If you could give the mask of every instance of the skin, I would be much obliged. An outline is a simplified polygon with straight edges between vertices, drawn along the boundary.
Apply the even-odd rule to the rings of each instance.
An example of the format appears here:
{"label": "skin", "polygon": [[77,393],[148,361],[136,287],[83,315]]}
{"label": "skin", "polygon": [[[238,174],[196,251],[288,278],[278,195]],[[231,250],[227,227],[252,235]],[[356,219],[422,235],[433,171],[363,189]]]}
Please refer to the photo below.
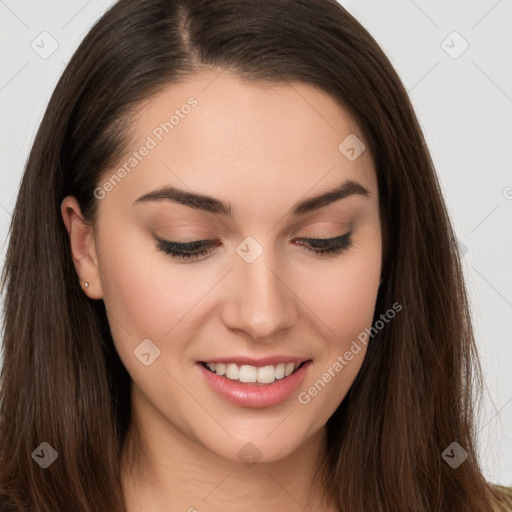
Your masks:
{"label": "skin", "polygon": [[[233,73],[216,71],[197,74],[181,84],[173,84],[140,106],[134,125],[130,151],[138,149],[158,125],[193,95],[199,104],[119,183],[100,200],[97,220],[93,225],[84,219],[75,197],[67,196],[60,209],[70,236],[72,256],[81,283],[88,281],[87,296],[104,301],[117,351],[132,378],[133,425],[130,434],[138,431],[143,447],[133,467],[123,464],[122,475],[128,512],[173,510],[226,511],[237,502],[245,511],[320,510],[318,486],[312,486],[325,445],[326,422],[344,398],[364,361],[365,347],[306,405],[299,403],[296,393],[278,405],[255,409],[233,405],[216,394],[200,376],[195,362],[227,355],[265,356],[287,353],[314,360],[300,391],[307,390],[347,350],[360,333],[371,326],[381,274],[382,243],[376,174],[368,149],[351,162],[337,148],[350,133],[364,138],[343,108],[324,92],[308,84],[269,84],[245,81]],[[214,197],[234,205],[233,219],[167,201],[132,204],[142,195],[167,184]],[[328,190],[351,178],[370,190],[371,196],[353,195],[305,215],[293,217],[288,212],[295,202]],[[187,241],[216,238],[223,243],[201,258],[182,263],[156,248],[154,235],[167,240]],[[331,238],[347,233],[352,225],[352,245],[339,255],[318,256],[293,242],[297,238]],[[150,366],[146,366],[132,353],[143,339],[150,339],[162,351]],[[249,235],[261,245],[263,253],[250,265],[234,250]],[[260,451],[261,459],[251,467],[242,464],[236,453],[249,442]]]}

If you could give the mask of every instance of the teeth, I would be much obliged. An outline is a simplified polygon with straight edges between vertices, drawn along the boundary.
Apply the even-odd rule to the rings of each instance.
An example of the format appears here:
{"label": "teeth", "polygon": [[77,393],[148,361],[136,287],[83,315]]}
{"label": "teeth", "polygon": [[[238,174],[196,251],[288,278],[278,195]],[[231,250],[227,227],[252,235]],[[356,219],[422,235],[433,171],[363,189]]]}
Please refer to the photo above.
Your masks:
{"label": "teeth", "polygon": [[270,365],[262,367],[256,367],[248,365],[238,365],[234,363],[205,363],[210,370],[218,375],[224,376],[231,380],[238,380],[245,383],[254,383],[269,384],[277,380],[283,379],[293,373],[299,367],[300,363],[280,363],[276,365]]}
{"label": "teeth", "polygon": [[239,373],[238,378],[240,382],[253,383],[257,381],[257,379],[258,369],[255,367],[247,365],[242,365],[239,370]]}
{"label": "teeth", "polygon": [[274,382],[277,374],[275,367],[271,365],[269,366],[261,367],[257,369],[257,382],[267,384]]}
{"label": "teeth", "polygon": [[[235,364],[231,363],[226,365],[226,377],[233,380],[237,380],[239,377],[239,367]],[[217,369],[213,370],[216,371],[216,370]]]}

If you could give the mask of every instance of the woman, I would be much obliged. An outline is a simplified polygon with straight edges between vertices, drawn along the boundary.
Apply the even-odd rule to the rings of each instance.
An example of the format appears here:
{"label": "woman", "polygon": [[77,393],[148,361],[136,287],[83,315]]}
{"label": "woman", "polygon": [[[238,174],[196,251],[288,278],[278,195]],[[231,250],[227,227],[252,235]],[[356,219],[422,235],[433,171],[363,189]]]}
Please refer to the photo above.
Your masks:
{"label": "woman", "polygon": [[505,489],[486,482],[476,459],[472,396],[480,374],[457,246],[432,163],[410,101],[388,59],[365,29],[335,1],[120,0],[96,23],[73,56],[55,90],[29,155],[14,214],[4,274],[5,316],[0,479],[3,509],[19,511],[303,510],[326,511],[470,511],[511,509]]}

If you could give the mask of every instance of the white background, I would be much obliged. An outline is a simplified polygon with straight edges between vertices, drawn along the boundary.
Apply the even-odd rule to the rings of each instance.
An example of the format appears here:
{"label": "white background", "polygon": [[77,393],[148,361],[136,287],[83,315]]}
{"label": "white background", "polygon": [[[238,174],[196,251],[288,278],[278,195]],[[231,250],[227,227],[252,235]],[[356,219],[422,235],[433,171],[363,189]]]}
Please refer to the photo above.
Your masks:
{"label": "white background", "polygon": [[[512,0],[433,1],[421,0],[345,0],[340,3],[367,28],[391,59],[409,93],[429,145],[458,238],[466,249],[464,264],[478,343],[486,381],[485,404],[479,423],[480,456],[488,481],[512,486],[512,109]],[[30,146],[54,86],[76,47],[95,21],[113,1],[104,0],[0,0],[0,266],[4,263],[8,229],[19,184]],[[41,58],[31,47],[45,30],[58,42],[58,49],[46,59]],[[452,58],[443,48],[455,55],[464,47],[464,39],[470,46],[458,58]],[[451,35],[455,30],[462,38]]]}

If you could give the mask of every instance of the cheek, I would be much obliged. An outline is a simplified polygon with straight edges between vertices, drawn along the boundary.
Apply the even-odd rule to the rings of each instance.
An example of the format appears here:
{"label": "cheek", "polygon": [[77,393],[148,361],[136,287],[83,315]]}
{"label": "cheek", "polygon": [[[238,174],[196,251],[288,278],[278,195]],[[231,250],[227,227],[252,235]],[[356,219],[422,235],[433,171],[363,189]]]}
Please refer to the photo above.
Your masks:
{"label": "cheek", "polygon": [[323,349],[319,350],[317,363],[298,397],[299,402],[314,420],[314,425],[320,426],[332,415],[347,393],[359,372],[365,358],[370,329],[374,314],[381,273],[381,247],[377,233],[368,238],[369,242],[365,246],[363,241],[352,251],[336,259],[321,272],[309,273],[309,279],[300,279],[302,297],[307,297],[307,303],[312,313],[310,317],[315,323],[316,331],[325,333]]}
{"label": "cheek", "polygon": [[165,336],[185,314],[193,297],[187,298],[193,291],[191,280],[186,281],[180,272],[169,273],[170,265],[155,247],[152,242],[126,230],[121,236],[106,237],[102,244],[102,250],[99,260],[104,303],[106,307],[112,334],[119,352],[133,355],[134,348],[146,338],[153,339],[160,347]]}
{"label": "cheek", "polygon": [[367,333],[372,324],[380,277],[379,272],[367,261],[359,260],[340,266],[337,271],[330,272],[330,279],[324,279],[317,284],[314,292],[309,292],[308,299],[312,305],[313,315],[309,318],[316,318],[316,332],[325,332],[325,342],[317,353],[318,358],[309,377],[301,388],[297,398],[299,409],[306,421],[311,421],[308,428],[313,431],[325,424],[341,403],[352,385],[360,370],[366,354],[367,343],[370,339]]}
{"label": "cheek", "polygon": [[[300,295],[314,315],[327,326],[326,339],[351,341],[365,328],[370,326],[373,318],[380,281],[381,263],[380,245],[374,243],[372,247],[364,248],[354,248],[353,252],[334,259],[332,263],[328,264],[320,271],[318,265],[313,269],[303,272],[301,278],[296,281],[300,286]],[[304,278],[309,275],[308,279]]]}

